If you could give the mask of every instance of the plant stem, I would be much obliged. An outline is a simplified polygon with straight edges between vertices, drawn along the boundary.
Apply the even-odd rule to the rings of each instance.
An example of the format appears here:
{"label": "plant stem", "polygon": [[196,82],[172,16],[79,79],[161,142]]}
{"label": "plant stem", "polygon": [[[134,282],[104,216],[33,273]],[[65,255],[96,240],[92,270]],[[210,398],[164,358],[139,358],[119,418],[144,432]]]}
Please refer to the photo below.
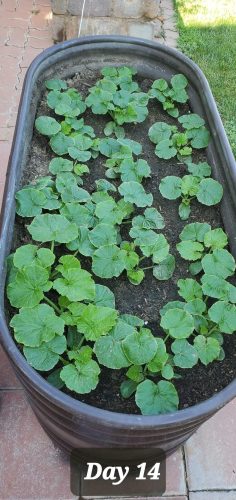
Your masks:
{"label": "plant stem", "polygon": [[128,224],[132,223],[132,220],[126,220],[128,221],[124,221],[120,224],[124,225],[122,224]]}
{"label": "plant stem", "polygon": [[149,257],[143,256],[139,259],[139,263],[140,262],[148,258]]}
{"label": "plant stem", "polygon": [[80,341],[77,347],[77,350],[79,350],[83,344],[85,340],[85,337],[83,336]]}
{"label": "plant stem", "polygon": [[59,271],[55,270],[51,273],[50,278],[50,279],[54,279],[58,274],[58,272]]}
{"label": "plant stem", "polygon": [[56,304],[47,297],[44,294],[44,298],[45,302],[46,302],[59,314],[61,314],[61,310],[56,306]]}
{"label": "plant stem", "polygon": [[215,325],[208,331],[208,335],[209,335],[216,329],[216,325]]}
{"label": "plant stem", "polygon": [[79,251],[80,250],[76,250],[73,255],[75,257],[78,255]]}
{"label": "plant stem", "polygon": [[63,365],[65,366],[69,364],[69,361],[67,361],[61,356],[59,356],[59,358]]}
{"label": "plant stem", "polygon": [[166,342],[170,335],[169,332],[164,339],[163,338],[164,342]]}
{"label": "plant stem", "polygon": [[139,269],[145,270],[152,269],[155,267],[153,266],[150,266],[141,268]]}
{"label": "plant stem", "polygon": [[52,241],[51,244],[51,251],[54,252],[54,241]]}

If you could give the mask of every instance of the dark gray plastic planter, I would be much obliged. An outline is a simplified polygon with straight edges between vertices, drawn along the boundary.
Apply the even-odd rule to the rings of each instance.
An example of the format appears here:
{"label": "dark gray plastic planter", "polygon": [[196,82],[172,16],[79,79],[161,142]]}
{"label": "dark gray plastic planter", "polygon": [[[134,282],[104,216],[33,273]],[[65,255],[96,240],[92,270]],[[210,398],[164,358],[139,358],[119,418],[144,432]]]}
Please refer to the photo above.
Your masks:
{"label": "dark gray plastic planter", "polygon": [[10,159],[2,212],[0,266],[1,290],[0,325],[2,344],[17,375],[25,389],[32,407],[45,430],[58,444],[68,449],[84,446],[109,447],[159,447],[170,453],[183,442],[206,420],[228,402],[236,395],[236,381],[208,400],[192,407],[170,414],[150,417],[115,413],[95,408],[80,402],[52,387],[33,369],[29,366],[13,341],[6,322],[4,308],[5,258],[11,249],[15,210],[14,195],[18,187],[30,148],[36,109],[40,98],[43,81],[56,74],[66,78],[78,71],[84,72],[108,65],[132,65],[137,67],[139,75],[155,79],[161,77],[169,78],[172,74],[180,72],[185,74],[190,84],[190,99],[193,110],[203,116],[210,130],[212,138],[208,151],[208,158],[213,168],[214,176],[224,184],[224,199],[222,203],[222,214],[226,230],[229,235],[232,253],[236,256],[236,165],[216,105],[205,77],[197,66],[190,60],[175,50],[144,40],[113,36],[99,36],[82,38],[59,44],[45,51],[33,61],[26,75]]}

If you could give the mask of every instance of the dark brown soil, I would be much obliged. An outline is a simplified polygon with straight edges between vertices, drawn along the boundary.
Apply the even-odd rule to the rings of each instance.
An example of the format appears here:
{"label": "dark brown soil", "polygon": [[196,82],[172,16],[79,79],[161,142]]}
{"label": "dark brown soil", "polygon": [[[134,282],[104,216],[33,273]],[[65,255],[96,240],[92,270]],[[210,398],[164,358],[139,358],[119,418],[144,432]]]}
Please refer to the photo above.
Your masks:
{"label": "dark brown soil", "polygon": [[[151,270],[146,271],[146,276],[142,283],[137,287],[130,284],[125,276],[110,280],[101,280],[94,276],[96,282],[109,286],[115,294],[117,307],[121,313],[127,313],[136,314],[145,320],[155,334],[161,334],[159,327],[160,316],[159,311],[163,305],[169,301],[178,299],[177,290],[177,279],[189,276],[188,265],[177,253],[176,246],[181,231],[187,222],[208,222],[213,227],[223,227],[222,221],[218,207],[204,207],[198,203],[192,203],[191,215],[188,221],[182,222],[178,216],[178,201],[165,200],[160,194],[158,188],[161,179],[167,175],[182,175],[187,172],[185,166],[175,159],[168,161],[158,159],[154,153],[154,146],[148,138],[148,130],[155,121],[164,121],[176,125],[176,121],[163,112],[157,101],[151,100],[149,106],[149,115],[143,124],[125,126],[126,136],[141,143],[143,147],[142,157],[146,159],[151,167],[152,177],[144,182],[144,187],[147,192],[152,192],[154,200],[153,204],[164,216],[166,226],[163,231],[170,244],[170,250],[176,259],[176,268],[172,279],[162,282],[157,281],[153,276]],[[212,363],[206,367],[199,363],[196,367],[190,370],[177,370],[182,377],[174,382],[180,397],[180,408],[188,407],[208,398],[225,387],[235,378],[236,368],[236,336],[225,335],[225,342],[224,346],[226,354],[225,360]],[[119,387],[124,377],[125,370],[116,371],[103,368],[99,385],[90,395],[82,396],[72,393],[73,397],[94,406],[114,411],[129,413],[139,413],[133,398],[125,401],[120,396]],[[48,145],[48,140],[35,132],[33,137],[31,154],[22,181],[22,186],[43,175],[47,175],[49,161],[54,156]],[[95,160],[90,161],[90,173],[85,180],[83,187],[91,192],[95,189],[95,179],[104,178],[105,170],[104,166],[105,158],[100,156]],[[88,109],[84,116],[85,122],[93,127],[97,136],[103,137],[103,130],[108,118],[101,116],[94,116]],[[29,236],[21,220],[17,217],[15,232],[14,248],[29,241]],[[73,80],[68,81],[69,85],[77,87],[82,94],[87,95],[89,86],[80,83],[79,78],[75,76]],[[195,151],[193,157],[194,162],[206,160],[206,155],[204,151]],[[45,101],[44,95],[38,110],[38,115],[49,114]],[[140,82],[143,92],[150,88],[152,81],[144,80]],[[90,259],[82,257],[81,262],[83,267],[91,270]],[[181,113],[188,112],[188,105],[182,107]],[[94,83],[90,81],[85,83]]]}

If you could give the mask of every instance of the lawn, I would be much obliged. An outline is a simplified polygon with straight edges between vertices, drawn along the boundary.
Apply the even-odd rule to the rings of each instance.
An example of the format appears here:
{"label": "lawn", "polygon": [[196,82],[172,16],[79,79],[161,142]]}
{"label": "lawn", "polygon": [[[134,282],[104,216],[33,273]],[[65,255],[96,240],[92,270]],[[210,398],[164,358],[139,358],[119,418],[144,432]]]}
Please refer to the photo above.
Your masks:
{"label": "lawn", "polygon": [[224,123],[234,153],[236,156],[236,0],[175,0],[175,4],[178,18],[179,37],[178,44],[179,48],[199,65],[208,79]]}

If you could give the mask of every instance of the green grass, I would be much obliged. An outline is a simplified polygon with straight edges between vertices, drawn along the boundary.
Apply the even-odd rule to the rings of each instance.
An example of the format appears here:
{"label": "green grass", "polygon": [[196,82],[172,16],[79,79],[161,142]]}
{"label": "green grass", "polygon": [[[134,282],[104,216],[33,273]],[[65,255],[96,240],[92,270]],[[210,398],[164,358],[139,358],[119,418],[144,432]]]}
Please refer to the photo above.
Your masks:
{"label": "green grass", "polygon": [[205,74],[209,82],[223,120],[234,154],[236,155],[236,0],[175,0],[175,4],[178,18],[179,37],[178,46],[182,51],[198,64]]}

